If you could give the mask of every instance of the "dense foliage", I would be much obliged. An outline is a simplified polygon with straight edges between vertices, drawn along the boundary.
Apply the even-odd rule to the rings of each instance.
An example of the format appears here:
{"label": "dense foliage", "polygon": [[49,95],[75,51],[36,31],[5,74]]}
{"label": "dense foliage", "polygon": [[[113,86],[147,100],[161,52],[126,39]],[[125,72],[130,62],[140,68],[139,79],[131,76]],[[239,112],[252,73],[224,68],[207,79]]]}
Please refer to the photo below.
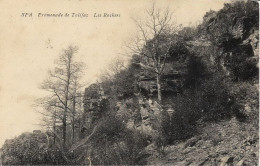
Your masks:
{"label": "dense foliage", "polygon": [[66,162],[62,157],[60,151],[54,148],[51,148],[49,137],[46,133],[43,133],[39,131],[31,133],[24,133],[17,137],[13,139],[7,140],[6,141],[2,148],[2,159],[3,165],[34,165],[55,164],[65,164]]}

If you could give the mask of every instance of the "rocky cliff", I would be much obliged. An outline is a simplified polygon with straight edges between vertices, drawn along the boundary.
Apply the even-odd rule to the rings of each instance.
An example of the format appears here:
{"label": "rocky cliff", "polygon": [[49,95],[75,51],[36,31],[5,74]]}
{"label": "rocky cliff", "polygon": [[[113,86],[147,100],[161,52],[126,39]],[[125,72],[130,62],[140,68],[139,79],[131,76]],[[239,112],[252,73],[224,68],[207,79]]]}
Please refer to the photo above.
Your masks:
{"label": "rocky cliff", "polygon": [[[156,79],[152,74],[139,68],[135,70],[131,69],[116,79],[117,82],[110,82],[109,86],[95,85],[86,89],[85,102],[85,114],[90,124],[99,119],[102,115],[106,104],[110,104],[109,108],[114,112],[117,118],[122,120],[128,130],[140,132],[148,137],[148,145],[142,153],[146,155],[147,164],[162,165],[257,165],[258,157],[258,118],[259,97],[258,99],[259,40],[258,5],[254,2],[249,1],[245,2],[236,2],[229,4],[225,4],[224,8],[217,12],[213,11],[206,13],[202,24],[193,30],[190,37],[184,39],[178,38],[182,42],[177,49],[172,49],[165,66],[165,70],[162,76],[162,90],[165,102],[159,104],[156,99]],[[113,91],[115,87],[126,94],[131,90],[131,95],[120,95],[115,91],[107,93],[109,88]],[[162,134],[172,137],[167,141],[163,140]],[[181,57],[174,56],[182,51]],[[127,84],[127,88],[124,88],[123,84]]]}
{"label": "rocky cliff", "polygon": [[208,12],[204,17],[204,20],[202,24],[198,26],[198,38],[204,38],[217,48],[218,52],[214,55],[214,59],[226,72],[226,74],[232,77],[237,80],[247,80],[252,78],[258,75],[259,45],[259,21],[258,3],[251,1],[245,2],[237,2],[224,5],[224,8],[217,12],[213,11]]}

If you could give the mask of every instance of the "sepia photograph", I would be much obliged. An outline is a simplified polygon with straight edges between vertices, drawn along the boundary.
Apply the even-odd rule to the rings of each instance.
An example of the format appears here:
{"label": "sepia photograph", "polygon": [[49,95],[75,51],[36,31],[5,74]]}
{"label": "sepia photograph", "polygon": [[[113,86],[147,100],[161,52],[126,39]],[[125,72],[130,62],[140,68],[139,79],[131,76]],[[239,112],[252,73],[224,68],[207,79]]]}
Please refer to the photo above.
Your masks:
{"label": "sepia photograph", "polygon": [[252,166],[259,165],[259,2],[255,0],[77,0],[0,0],[0,161],[0,165],[148,165],[199,166]]}

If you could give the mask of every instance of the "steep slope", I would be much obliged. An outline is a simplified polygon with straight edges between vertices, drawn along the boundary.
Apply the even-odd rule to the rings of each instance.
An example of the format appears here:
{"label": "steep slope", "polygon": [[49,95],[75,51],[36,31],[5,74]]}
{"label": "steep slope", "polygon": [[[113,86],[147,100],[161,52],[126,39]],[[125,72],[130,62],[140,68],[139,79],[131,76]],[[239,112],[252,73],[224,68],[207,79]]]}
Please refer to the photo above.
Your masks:
{"label": "steep slope", "polygon": [[259,33],[258,26],[258,6],[256,2],[249,1],[245,2],[240,1],[229,4],[225,4],[224,8],[217,12],[211,11],[205,14],[203,23],[194,29],[190,28],[184,29],[176,37],[176,42],[172,48],[166,61],[165,71],[162,76],[162,86],[163,102],[159,105],[156,99],[156,83],[152,74],[133,65],[128,69],[120,72],[111,80],[100,85],[98,96],[91,102],[85,98],[89,106],[85,105],[86,115],[91,118],[90,123],[94,121],[101,122],[102,116],[107,115],[101,110],[104,95],[109,105],[108,113],[115,113],[116,118],[121,120],[126,127],[128,132],[138,132],[144,135],[147,146],[136,154],[141,154],[145,164],[164,165],[257,165],[259,156],[258,149],[259,145],[258,136],[258,109],[259,105],[258,74]]}
{"label": "steep slope", "polygon": [[226,121],[217,123],[205,124],[201,124],[201,129],[200,133],[196,136],[189,139],[185,141],[174,144],[176,145],[166,146],[163,156],[156,158],[149,158],[150,164],[161,165],[224,165],[228,164],[233,165],[257,165],[259,155],[258,150],[259,146],[258,135],[258,131],[252,124],[248,123],[242,123],[238,121],[233,117],[230,121]]}

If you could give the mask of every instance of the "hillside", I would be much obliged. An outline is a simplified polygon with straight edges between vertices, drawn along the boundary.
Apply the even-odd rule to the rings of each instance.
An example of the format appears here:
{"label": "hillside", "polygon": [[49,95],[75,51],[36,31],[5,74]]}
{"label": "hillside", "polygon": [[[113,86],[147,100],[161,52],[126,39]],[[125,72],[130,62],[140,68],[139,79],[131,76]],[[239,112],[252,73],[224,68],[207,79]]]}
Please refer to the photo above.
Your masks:
{"label": "hillside", "polygon": [[[227,164],[244,165],[254,165],[258,164],[258,86],[258,57],[259,47],[258,12],[257,5],[253,2],[238,2],[231,4],[227,4],[219,12],[211,11],[205,14],[203,23],[194,29],[188,27],[179,32],[178,45],[173,47],[171,54],[166,61],[166,68],[162,78],[162,93],[164,97],[164,103],[158,104],[156,97],[156,78],[145,70],[131,66],[130,71],[135,74],[119,73],[115,80],[125,82],[121,85],[115,83],[110,91],[105,82],[103,85],[107,91],[100,90],[109,97],[113,88],[120,91],[114,93],[122,97],[110,99],[116,107],[116,116],[122,119],[128,129],[140,132],[148,136],[148,145],[144,150],[144,154],[148,155],[147,164],[158,165],[223,165]],[[194,113],[194,109],[200,109],[202,113]],[[138,87],[139,91],[132,92]],[[133,79],[125,81],[127,77]],[[195,92],[189,88],[196,88]],[[214,112],[207,111],[203,109],[209,109]],[[85,111],[90,110],[86,106]]]}
{"label": "hillside", "polygon": [[[81,86],[77,79],[80,75],[81,67],[80,63],[72,63],[72,68],[66,69],[55,68],[55,72],[63,76],[70,69],[74,69],[64,77],[73,81],[54,85],[48,79],[44,88],[52,90],[57,97],[54,101],[51,96],[50,100],[42,99],[49,114],[48,128],[46,132],[36,131],[32,133],[24,134],[12,140],[7,140],[2,149],[2,163],[7,164],[50,164],[109,165],[239,165],[258,165],[259,153],[259,138],[258,134],[259,126],[259,86],[259,8],[257,2],[249,1],[239,1],[225,4],[220,11],[210,11],[206,13],[201,24],[195,27],[182,27],[178,29],[171,28],[169,13],[157,11],[154,6],[147,12],[153,24],[149,24],[149,20],[143,24],[137,24],[141,33],[141,46],[133,52],[127,66],[119,60],[115,62],[99,81],[86,87],[83,95],[78,90]],[[62,62],[71,62],[72,55],[77,52],[77,47],[69,47],[64,54],[69,56],[62,57]],[[34,154],[30,162],[24,159],[29,155]],[[22,153],[27,149],[26,154]],[[162,18],[159,14],[164,14]],[[65,63],[65,67],[70,65]],[[56,109],[51,109],[54,105]],[[39,143],[38,138],[42,138]]]}
{"label": "hillside", "polygon": [[204,124],[200,126],[201,129],[198,135],[187,140],[182,142],[177,143],[174,145],[166,146],[164,151],[164,155],[162,156],[153,157],[149,158],[149,164],[156,165],[227,165],[235,165],[239,166],[244,165],[258,165],[258,161],[259,155],[258,151],[259,147],[258,136],[258,132],[252,124],[248,123],[242,123],[238,121],[234,118],[229,121],[223,121],[216,123],[207,124],[207,125]]}

